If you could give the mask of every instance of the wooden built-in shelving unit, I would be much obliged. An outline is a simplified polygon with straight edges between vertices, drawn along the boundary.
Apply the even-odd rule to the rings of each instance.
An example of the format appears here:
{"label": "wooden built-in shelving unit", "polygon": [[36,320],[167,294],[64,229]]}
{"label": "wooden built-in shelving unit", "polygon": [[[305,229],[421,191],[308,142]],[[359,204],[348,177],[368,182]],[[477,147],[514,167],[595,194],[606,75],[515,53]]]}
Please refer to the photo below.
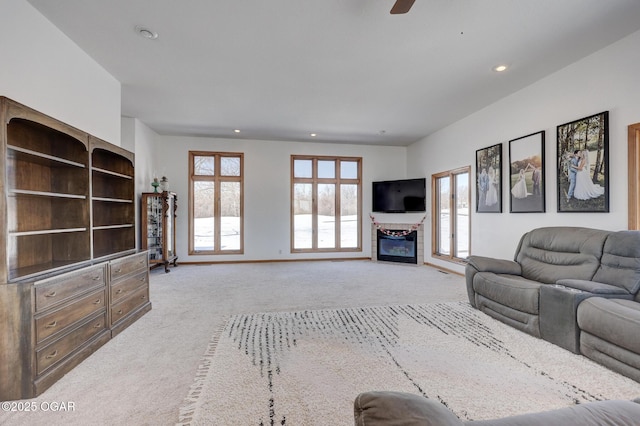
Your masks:
{"label": "wooden built-in shelving unit", "polygon": [[[109,339],[116,325],[119,332],[151,308],[148,295],[148,257],[146,252],[137,253],[135,242],[135,225],[134,154],[9,99],[0,96],[0,169],[3,173],[0,188],[4,201],[0,207],[0,400],[30,398],[40,393]],[[120,286],[117,299],[111,297],[111,285]]]}

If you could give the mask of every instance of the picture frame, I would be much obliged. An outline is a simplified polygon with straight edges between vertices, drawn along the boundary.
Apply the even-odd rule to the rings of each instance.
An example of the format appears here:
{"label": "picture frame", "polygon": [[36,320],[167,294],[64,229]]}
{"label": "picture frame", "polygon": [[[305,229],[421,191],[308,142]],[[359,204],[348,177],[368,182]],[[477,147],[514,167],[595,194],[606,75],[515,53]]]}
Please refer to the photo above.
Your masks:
{"label": "picture frame", "polygon": [[501,143],[476,151],[476,213],[502,213],[502,143]]}
{"label": "picture frame", "polygon": [[509,183],[510,213],[542,213],[546,211],[545,194],[545,131],[541,131],[518,138],[509,141]]}
{"label": "picture frame", "polygon": [[557,126],[557,182],[558,212],[609,212],[609,135],[608,110],[587,117]]}

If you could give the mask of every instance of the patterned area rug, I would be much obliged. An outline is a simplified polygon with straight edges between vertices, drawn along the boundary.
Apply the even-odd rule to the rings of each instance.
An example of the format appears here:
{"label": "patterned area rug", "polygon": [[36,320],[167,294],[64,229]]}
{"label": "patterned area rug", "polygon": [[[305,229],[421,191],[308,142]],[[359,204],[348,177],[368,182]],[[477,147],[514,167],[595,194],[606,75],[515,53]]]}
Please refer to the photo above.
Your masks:
{"label": "patterned area rug", "polygon": [[562,407],[588,401],[608,399],[631,399],[640,396],[640,385],[586,359],[500,323],[462,302],[448,303],[246,314],[231,317],[222,331],[215,334],[181,413],[181,424],[238,425],[353,425],[353,400],[358,393],[369,390],[391,390],[411,392],[439,400],[463,420],[479,420]]}

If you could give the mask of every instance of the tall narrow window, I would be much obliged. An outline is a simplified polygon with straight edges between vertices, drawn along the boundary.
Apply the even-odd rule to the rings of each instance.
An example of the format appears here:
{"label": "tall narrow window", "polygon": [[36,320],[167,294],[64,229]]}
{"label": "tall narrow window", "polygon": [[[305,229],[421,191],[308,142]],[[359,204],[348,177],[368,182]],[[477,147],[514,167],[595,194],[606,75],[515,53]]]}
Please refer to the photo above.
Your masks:
{"label": "tall narrow window", "polygon": [[361,158],[292,156],[291,219],[291,242],[292,252],[343,251],[356,251],[361,249]]}
{"label": "tall narrow window", "polygon": [[243,254],[243,153],[189,152],[190,179],[189,196],[189,227],[190,233],[189,254]]}
{"label": "tall narrow window", "polygon": [[470,217],[469,213],[470,199],[470,167],[461,168],[432,175],[432,252],[435,257],[459,263],[470,255]]}

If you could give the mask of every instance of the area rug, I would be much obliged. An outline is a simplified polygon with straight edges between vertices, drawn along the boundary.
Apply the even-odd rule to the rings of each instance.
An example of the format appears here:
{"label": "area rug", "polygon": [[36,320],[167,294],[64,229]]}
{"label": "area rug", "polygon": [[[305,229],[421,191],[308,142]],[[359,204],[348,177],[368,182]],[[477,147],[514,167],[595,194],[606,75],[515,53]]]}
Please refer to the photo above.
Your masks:
{"label": "area rug", "polygon": [[223,329],[215,333],[181,413],[181,424],[206,425],[353,425],[353,401],[358,393],[370,390],[390,390],[410,392],[441,401],[462,420],[480,420],[562,407],[589,401],[609,399],[632,399],[640,396],[640,384],[596,364],[589,360],[507,326],[474,309],[466,302],[443,303],[283,312],[268,312],[231,316]]}

